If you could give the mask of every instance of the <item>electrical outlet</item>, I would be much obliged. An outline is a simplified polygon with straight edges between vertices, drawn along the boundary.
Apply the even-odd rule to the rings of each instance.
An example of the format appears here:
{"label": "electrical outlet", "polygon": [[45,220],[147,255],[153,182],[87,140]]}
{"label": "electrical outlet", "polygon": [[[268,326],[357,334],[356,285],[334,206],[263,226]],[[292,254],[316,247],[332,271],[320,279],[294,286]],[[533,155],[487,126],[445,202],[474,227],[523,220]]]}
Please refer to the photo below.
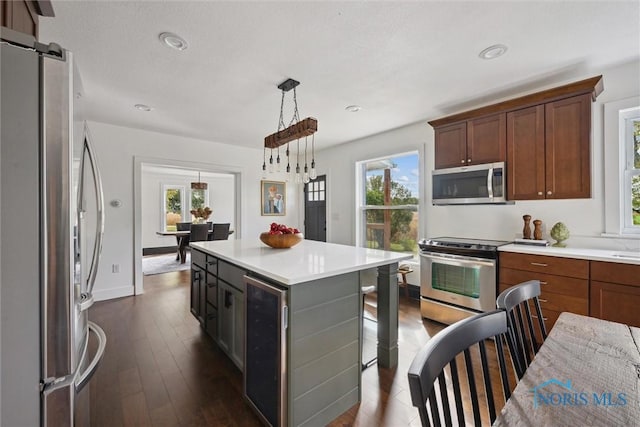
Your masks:
{"label": "electrical outlet", "polygon": [[112,273],[119,273],[119,264],[112,264]]}

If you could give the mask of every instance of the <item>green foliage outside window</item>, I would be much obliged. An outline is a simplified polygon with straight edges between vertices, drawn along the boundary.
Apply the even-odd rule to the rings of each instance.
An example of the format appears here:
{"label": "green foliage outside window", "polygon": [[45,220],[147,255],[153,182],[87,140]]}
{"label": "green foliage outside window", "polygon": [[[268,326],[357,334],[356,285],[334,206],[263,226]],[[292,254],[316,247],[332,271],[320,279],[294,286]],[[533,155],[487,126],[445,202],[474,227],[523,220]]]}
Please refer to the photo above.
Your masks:
{"label": "green foliage outside window", "polygon": [[[631,188],[632,205],[633,225],[640,225],[640,176],[635,175],[632,179]],[[634,125],[633,136],[634,144],[633,148],[634,152],[634,169],[640,169],[640,120],[634,120],[633,125]]]}
{"label": "green foliage outside window", "polygon": [[[390,195],[391,205],[417,205],[407,209],[390,210],[391,221],[390,250],[404,252],[411,252],[415,251],[416,245],[417,233],[414,222],[414,214],[417,210],[418,199],[411,194],[411,191],[398,182],[391,181]],[[366,205],[384,206],[384,185],[383,176],[379,175],[375,175],[368,178],[366,184]],[[379,209],[367,209],[366,214],[367,224],[380,224],[384,223],[384,214],[385,210]],[[373,235],[367,237],[369,247],[382,248],[383,243],[379,232],[374,239]]]}

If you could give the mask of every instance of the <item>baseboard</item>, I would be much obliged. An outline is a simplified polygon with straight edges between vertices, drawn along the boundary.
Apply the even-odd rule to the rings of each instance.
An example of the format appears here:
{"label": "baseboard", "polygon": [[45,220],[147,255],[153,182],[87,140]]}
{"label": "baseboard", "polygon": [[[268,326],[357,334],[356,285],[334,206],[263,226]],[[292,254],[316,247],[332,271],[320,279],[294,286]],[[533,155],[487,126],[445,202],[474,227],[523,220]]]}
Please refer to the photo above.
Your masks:
{"label": "baseboard", "polygon": [[154,255],[172,253],[176,253],[177,251],[177,246],[171,246],[167,247],[159,247],[143,248],[143,256],[150,255]]}
{"label": "baseboard", "polygon": [[134,286],[125,286],[121,287],[103,290],[94,290],[93,295],[95,301],[102,301],[106,300],[134,295]]}

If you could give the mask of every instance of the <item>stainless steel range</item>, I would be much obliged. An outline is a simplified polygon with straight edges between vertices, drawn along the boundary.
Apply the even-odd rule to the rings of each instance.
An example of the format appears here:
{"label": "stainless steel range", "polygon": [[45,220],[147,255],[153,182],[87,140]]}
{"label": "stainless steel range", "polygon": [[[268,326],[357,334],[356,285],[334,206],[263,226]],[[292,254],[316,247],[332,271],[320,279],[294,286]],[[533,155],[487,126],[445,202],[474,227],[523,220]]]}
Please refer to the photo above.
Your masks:
{"label": "stainless steel range", "polygon": [[483,240],[447,237],[420,240],[421,313],[422,317],[449,324],[480,312],[495,310],[497,279],[498,247],[511,242],[504,241]]}

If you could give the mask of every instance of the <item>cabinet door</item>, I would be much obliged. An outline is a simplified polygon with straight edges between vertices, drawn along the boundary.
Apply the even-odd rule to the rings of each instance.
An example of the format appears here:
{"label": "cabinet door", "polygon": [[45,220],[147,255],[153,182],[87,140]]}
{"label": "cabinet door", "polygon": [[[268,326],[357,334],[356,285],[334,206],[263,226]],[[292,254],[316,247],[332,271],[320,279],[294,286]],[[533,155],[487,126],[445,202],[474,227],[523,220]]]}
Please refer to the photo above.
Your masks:
{"label": "cabinet door", "polygon": [[244,294],[238,290],[232,288],[233,296],[233,302],[232,311],[234,328],[233,333],[233,341],[230,355],[232,359],[241,370],[243,369],[244,356],[245,328],[245,309]]}
{"label": "cabinet door", "polygon": [[532,200],[545,198],[545,162],[544,105],[539,105],[507,113],[506,118],[507,137],[506,135],[507,159],[506,164],[507,170],[507,200]]}
{"label": "cabinet door", "polygon": [[218,338],[218,343],[220,347],[225,353],[229,354],[232,346],[233,334],[233,324],[232,299],[233,297],[229,286],[222,282],[218,282],[218,289],[219,294],[218,301],[218,325],[219,329]]}
{"label": "cabinet door", "polygon": [[191,275],[190,304],[190,311],[198,320],[202,324],[204,324],[204,307],[203,300],[205,297],[204,293],[205,279],[205,271],[197,266],[192,264]]}
{"label": "cabinet door", "polygon": [[640,313],[637,311],[640,306],[640,287],[615,284],[605,282],[591,281],[590,306],[590,315],[602,319],[621,323],[636,327],[640,327]]}
{"label": "cabinet door", "polygon": [[14,30],[31,35],[38,38],[38,15],[34,8],[32,2],[21,0],[7,0],[1,2],[0,6],[2,13],[1,25]]}
{"label": "cabinet door", "polygon": [[239,290],[222,282],[219,282],[218,319],[219,326],[218,343],[220,347],[242,371],[244,350],[244,294]]}
{"label": "cabinet door", "polygon": [[587,198],[591,197],[590,178],[590,143],[591,121],[591,94],[586,94],[545,104],[545,164],[546,184],[545,195],[547,199]]}
{"label": "cabinet door", "polygon": [[466,153],[467,137],[466,122],[462,122],[437,128],[435,130],[435,168],[437,169],[462,166],[466,165]]}
{"label": "cabinet door", "polygon": [[501,113],[467,121],[467,155],[466,164],[480,164],[505,161],[506,153],[506,113]]}

